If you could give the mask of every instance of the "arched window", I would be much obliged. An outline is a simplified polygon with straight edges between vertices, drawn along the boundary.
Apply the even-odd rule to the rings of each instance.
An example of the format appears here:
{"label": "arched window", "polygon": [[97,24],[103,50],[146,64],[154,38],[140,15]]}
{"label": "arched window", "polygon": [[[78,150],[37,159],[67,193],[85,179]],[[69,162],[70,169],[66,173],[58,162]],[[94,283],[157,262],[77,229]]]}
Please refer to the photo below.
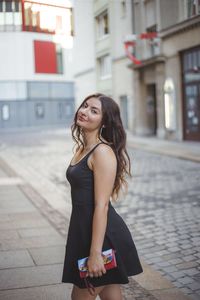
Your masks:
{"label": "arched window", "polygon": [[164,85],[164,100],[165,118],[165,126],[167,130],[171,131],[175,131],[176,129],[176,104],[175,89],[173,81],[171,78],[167,78]]}
{"label": "arched window", "polygon": [[2,106],[2,111],[1,112],[2,116],[2,120],[5,121],[9,120],[10,116],[10,112],[9,105],[5,104]]}

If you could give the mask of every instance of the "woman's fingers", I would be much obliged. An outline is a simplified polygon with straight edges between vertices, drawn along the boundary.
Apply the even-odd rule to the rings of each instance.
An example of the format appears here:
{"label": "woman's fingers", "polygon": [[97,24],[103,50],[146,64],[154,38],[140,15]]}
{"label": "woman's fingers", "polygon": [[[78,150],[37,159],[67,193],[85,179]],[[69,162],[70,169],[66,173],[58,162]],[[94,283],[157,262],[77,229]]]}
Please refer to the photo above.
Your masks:
{"label": "woman's fingers", "polygon": [[88,276],[93,277],[100,277],[104,274],[106,273],[106,269],[104,268],[98,271],[97,270],[93,271],[95,270],[88,272]]}

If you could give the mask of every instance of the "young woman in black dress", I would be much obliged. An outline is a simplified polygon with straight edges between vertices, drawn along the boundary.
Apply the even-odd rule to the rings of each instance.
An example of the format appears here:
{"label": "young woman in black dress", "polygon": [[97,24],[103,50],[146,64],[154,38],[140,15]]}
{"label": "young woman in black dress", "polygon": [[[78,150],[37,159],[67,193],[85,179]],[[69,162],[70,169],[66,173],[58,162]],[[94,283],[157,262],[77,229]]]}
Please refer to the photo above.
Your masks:
{"label": "young woman in black dress", "polygon": [[[111,98],[105,95],[99,94],[94,94],[87,97],[80,106],[75,115],[72,127],[72,136],[76,143],[76,152],[70,164],[67,169],[66,176],[71,186],[72,210],[66,246],[66,250],[63,271],[62,282],[73,283],[72,296],[72,300],[94,300],[98,294],[101,300],[122,300],[120,284],[125,284],[129,282],[127,277],[144,272],[142,268],[135,245],[128,228],[122,219],[112,206],[111,201],[116,199],[122,186],[126,184],[125,176],[130,174],[130,160],[126,148],[126,134],[122,124],[119,108],[116,102]],[[94,289],[92,295],[86,287],[84,280],[80,278],[77,261],[78,259],[89,256],[87,263],[88,269],[88,278]],[[116,257],[117,267],[106,271],[101,252],[110,248],[114,249]]]}

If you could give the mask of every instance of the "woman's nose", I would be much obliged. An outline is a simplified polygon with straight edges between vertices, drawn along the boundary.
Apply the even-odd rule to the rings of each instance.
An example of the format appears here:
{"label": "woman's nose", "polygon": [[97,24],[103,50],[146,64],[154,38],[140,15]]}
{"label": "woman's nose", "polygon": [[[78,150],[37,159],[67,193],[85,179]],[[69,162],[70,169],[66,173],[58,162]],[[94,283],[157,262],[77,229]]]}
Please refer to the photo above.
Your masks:
{"label": "woman's nose", "polygon": [[81,112],[84,116],[87,112],[87,109],[88,108],[84,107],[81,109]]}

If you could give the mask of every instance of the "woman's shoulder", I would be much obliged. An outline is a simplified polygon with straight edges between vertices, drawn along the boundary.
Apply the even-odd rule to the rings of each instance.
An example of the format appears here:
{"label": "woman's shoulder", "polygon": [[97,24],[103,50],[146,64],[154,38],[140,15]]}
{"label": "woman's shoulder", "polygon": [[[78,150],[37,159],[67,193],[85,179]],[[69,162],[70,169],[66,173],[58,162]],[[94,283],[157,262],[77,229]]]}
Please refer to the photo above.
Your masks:
{"label": "woman's shoulder", "polygon": [[95,167],[96,171],[98,169],[104,170],[105,172],[109,170],[110,172],[110,168],[113,167],[113,169],[116,169],[117,163],[117,159],[111,145],[110,145],[106,143],[99,143],[90,156],[88,161],[88,165],[90,169],[94,170]]}
{"label": "woman's shoulder", "polygon": [[116,158],[114,151],[111,144],[110,144],[106,142],[102,142],[98,144],[98,145],[93,152],[94,158],[101,159],[106,160],[104,159],[109,159]]}

